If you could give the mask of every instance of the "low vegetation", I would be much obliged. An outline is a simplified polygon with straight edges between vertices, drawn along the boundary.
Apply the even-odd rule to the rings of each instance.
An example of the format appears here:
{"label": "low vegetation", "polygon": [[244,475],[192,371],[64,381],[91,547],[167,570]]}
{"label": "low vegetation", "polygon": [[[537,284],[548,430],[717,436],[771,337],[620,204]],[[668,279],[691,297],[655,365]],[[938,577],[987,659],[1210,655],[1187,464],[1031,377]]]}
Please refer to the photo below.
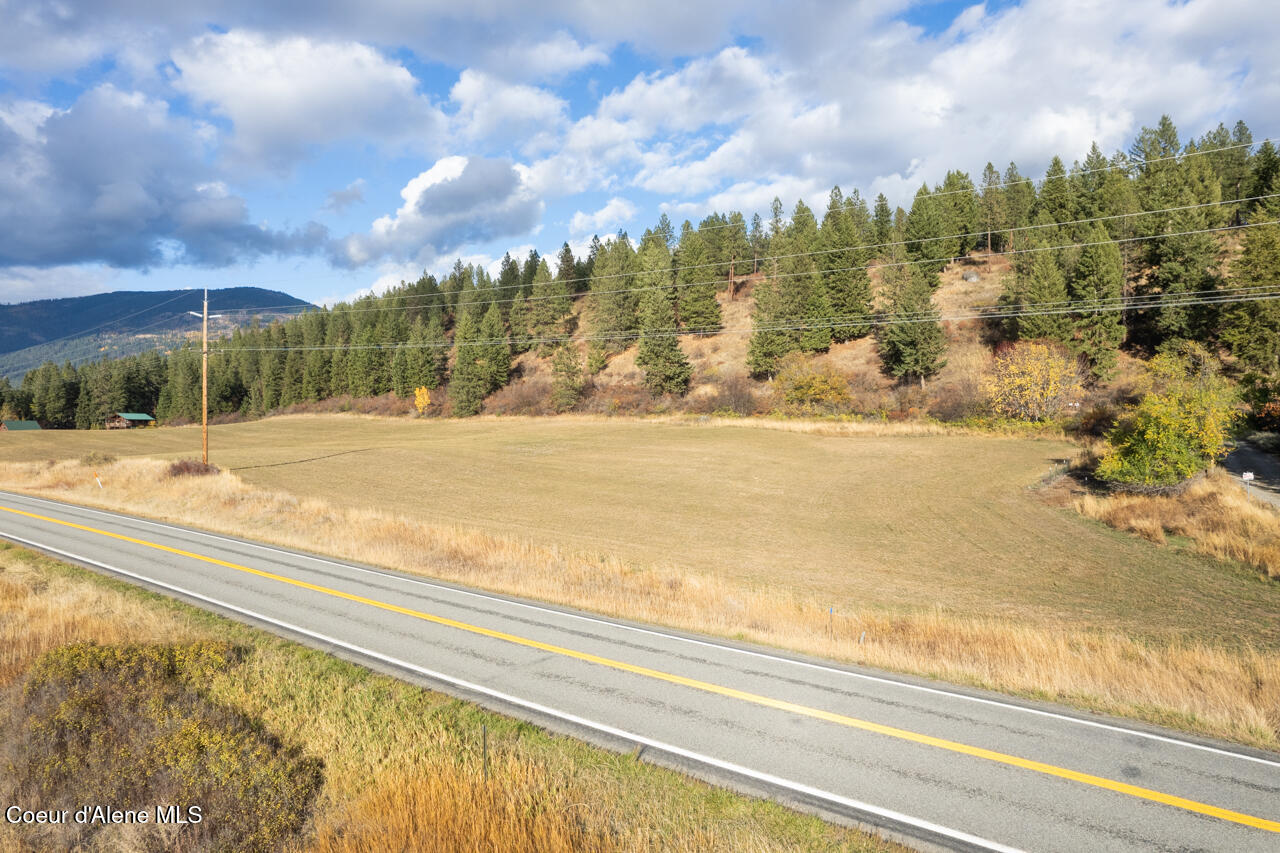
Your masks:
{"label": "low vegetation", "polygon": [[[898,853],[902,847],[759,801],[716,790],[674,773],[568,739],[366,670],[258,631],[8,545],[0,545],[0,615],[0,662],[0,715],[49,725],[0,727],[0,751],[24,772],[0,776],[0,786],[57,778],[67,795],[163,797],[166,785],[179,785],[178,798],[206,806],[199,827],[149,834],[133,824],[76,840],[84,849],[176,850],[255,849],[358,851],[457,849],[484,851],[602,851],[648,849],[673,851],[846,850],[855,853]],[[0,848],[7,850],[65,849],[74,846],[41,831],[0,824]],[[243,785],[224,789],[227,795],[256,794],[257,801],[236,806],[209,788],[232,771]],[[46,760],[55,755],[79,760],[75,779],[66,778],[67,765]],[[169,766],[175,775],[141,776],[131,768]],[[262,780],[276,783],[283,798],[263,797]],[[98,749],[90,756],[77,748],[88,737]],[[105,772],[127,760],[131,772]],[[52,737],[70,726],[67,739]]]}
{"label": "low vegetation", "polygon": [[1075,503],[1082,514],[1123,530],[1131,531],[1157,544],[1167,545],[1171,537],[1188,539],[1195,550],[1221,559],[1238,561],[1260,569],[1272,579],[1280,579],[1280,511],[1247,495],[1240,483],[1221,470],[1216,470],[1176,495],[1083,495]]}

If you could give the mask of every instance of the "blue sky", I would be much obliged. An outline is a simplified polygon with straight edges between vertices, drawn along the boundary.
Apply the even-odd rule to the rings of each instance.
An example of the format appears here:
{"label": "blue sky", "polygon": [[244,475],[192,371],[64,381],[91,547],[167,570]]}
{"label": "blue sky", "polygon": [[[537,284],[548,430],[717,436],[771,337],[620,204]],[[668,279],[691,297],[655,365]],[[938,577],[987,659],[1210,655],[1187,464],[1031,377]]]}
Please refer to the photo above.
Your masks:
{"label": "blue sky", "polygon": [[0,4],[0,302],[115,290],[258,285],[328,302],[451,267],[455,258],[493,266],[505,251],[554,253],[566,239],[577,249],[621,228],[638,235],[665,211],[678,223],[716,210],[766,214],[771,198],[821,207],[832,184],[906,205],[921,182],[937,183],[953,167],[977,177],[988,160],[1038,176],[1054,154],[1078,160],[1095,140],[1108,152],[1127,147],[1140,127],[1170,113],[1185,139],[1244,118],[1258,139],[1280,131],[1280,71],[1273,57],[1280,21],[1248,0],[967,2],[886,0],[855,3],[662,0],[634,5],[553,0],[537,5],[501,0],[472,4],[372,0],[363,4],[313,3],[301,12],[239,0],[54,3],[7,0]]}

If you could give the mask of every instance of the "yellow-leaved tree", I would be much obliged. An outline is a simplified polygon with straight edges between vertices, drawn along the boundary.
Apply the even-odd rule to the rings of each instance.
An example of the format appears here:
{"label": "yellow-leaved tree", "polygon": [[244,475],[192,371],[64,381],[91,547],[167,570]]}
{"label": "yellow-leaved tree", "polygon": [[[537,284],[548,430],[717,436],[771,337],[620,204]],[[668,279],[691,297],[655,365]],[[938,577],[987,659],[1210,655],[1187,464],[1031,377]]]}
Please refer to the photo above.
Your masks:
{"label": "yellow-leaved tree", "polygon": [[419,414],[423,414],[431,402],[429,389],[424,386],[420,386],[415,389],[415,406]]}
{"label": "yellow-leaved tree", "polygon": [[992,371],[984,383],[986,393],[994,411],[1000,416],[1024,421],[1044,421],[1054,418],[1080,393],[1081,375],[1076,359],[1059,348],[1038,342],[1020,342],[997,353]]}

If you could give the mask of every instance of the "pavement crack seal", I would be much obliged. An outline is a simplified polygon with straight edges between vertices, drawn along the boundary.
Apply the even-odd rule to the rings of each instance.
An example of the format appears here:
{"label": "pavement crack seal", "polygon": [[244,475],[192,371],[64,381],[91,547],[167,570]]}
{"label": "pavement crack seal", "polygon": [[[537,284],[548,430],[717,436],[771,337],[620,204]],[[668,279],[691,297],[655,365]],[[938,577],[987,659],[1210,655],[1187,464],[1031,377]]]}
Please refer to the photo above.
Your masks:
{"label": "pavement crack seal", "polygon": [[742,701],[852,728],[1036,772],[1051,776],[1267,831],[1280,833],[1280,822],[1242,813],[1126,783],[1004,753],[877,723],[599,656],[427,613],[176,548],[26,511],[0,506],[5,512],[157,550],[429,622],[483,636]]}

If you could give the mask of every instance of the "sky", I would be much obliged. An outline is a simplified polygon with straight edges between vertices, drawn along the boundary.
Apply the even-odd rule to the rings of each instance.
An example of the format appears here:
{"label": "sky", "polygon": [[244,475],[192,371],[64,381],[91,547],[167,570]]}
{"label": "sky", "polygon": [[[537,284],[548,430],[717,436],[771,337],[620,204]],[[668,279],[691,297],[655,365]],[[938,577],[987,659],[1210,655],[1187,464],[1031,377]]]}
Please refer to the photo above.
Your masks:
{"label": "sky", "polygon": [[799,198],[820,211],[833,184],[908,207],[916,189],[960,168],[978,180],[987,161],[1039,177],[1053,155],[1077,161],[1095,140],[1107,154],[1128,147],[1139,130],[1169,113],[1184,141],[1243,118],[1257,140],[1280,133],[1279,17],[1256,0],[1024,0],[1020,2],[663,0],[626,4],[580,0],[368,1],[265,5],[257,0],[101,0],[97,2],[0,0],[0,303],[113,291],[260,285],[323,304],[449,270],[457,257],[495,270],[504,252],[555,254],[566,240],[581,254],[594,234],[641,233],[665,212],[676,223],[732,210],[765,216],[775,195],[789,211]]}

